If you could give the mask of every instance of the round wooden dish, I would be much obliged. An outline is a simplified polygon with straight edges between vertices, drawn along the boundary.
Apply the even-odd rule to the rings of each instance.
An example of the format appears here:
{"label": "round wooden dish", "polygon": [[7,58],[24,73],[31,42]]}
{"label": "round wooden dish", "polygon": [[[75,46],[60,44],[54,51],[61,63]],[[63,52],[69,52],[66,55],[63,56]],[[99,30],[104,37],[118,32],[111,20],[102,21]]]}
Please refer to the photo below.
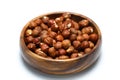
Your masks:
{"label": "round wooden dish", "polygon": [[[95,46],[90,53],[91,54],[88,54],[82,57],[83,58],[79,57],[71,59],[61,60],[48,59],[40,56],[32,52],[27,48],[25,43],[24,40],[24,33],[30,22],[27,23],[24,27],[21,33],[20,38],[20,43],[21,49],[23,52],[23,54],[22,55],[24,60],[29,64],[35,68],[41,71],[52,74],[67,74],[79,72],[89,67],[90,66],[96,61],[100,54],[99,55],[99,51],[98,53],[101,43],[101,33],[98,27],[95,22],[94,22],[89,18],[83,15],[75,13],[71,13],[70,11],[71,17],[72,19],[76,21],[80,21],[82,19],[86,19],[90,21],[90,25],[94,27],[95,31],[98,35],[98,40]],[[59,16],[65,12],[53,12],[55,13],[44,14],[51,18],[55,18]],[[45,15],[40,15],[42,16],[39,16],[31,20],[34,20],[43,16]]]}

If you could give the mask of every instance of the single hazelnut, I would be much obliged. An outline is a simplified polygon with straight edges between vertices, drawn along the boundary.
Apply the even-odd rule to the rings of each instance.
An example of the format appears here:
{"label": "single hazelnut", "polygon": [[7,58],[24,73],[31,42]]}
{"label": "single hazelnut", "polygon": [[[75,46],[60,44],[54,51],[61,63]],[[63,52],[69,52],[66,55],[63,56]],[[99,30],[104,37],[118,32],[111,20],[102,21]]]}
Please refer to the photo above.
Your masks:
{"label": "single hazelnut", "polygon": [[40,26],[36,26],[34,29],[39,31],[40,33],[42,30],[42,28]]}
{"label": "single hazelnut", "polygon": [[39,18],[34,21],[37,25],[40,25],[42,22],[43,21]]}
{"label": "single hazelnut", "polygon": [[84,34],[82,35],[84,40],[89,40],[89,35],[88,34]]}
{"label": "single hazelnut", "polygon": [[62,55],[57,58],[59,59],[69,59],[69,56],[65,55]]}
{"label": "single hazelnut", "polygon": [[66,39],[62,41],[62,45],[64,49],[66,49],[70,47],[71,45],[71,44],[70,40]]}
{"label": "single hazelnut", "polygon": [[63,21],[63,17],[57,17],[55,20],[56,23],[59,23]]}
{"label": "single hazelnut", "polygon": [[70,32],[73,34],[77,34],[77,30],[74,28],[70,28]]}
{"label": "single hazelnut", "polygon": [[65,14],[64,12],[62,16],[65,18],[70,18],[71,16],[71,14],[67,12]]}
{"label": "single hazelnut", "polygon": [[49,27],[50,26],[56,23],[54,19],[50,19],[48,22]]}
{"label": "single hazelnut", "polygon": [[73,45],[75,48],[76,49],[80,48],[81,42],[76,40],[74,42],[73,40]]}
{"label": "single hazelnut", "polygon": [[35,53],[41,56],[46,57],[48,55],[46,54],[42,51],[41,52],[41,48],[37,48],[35,51]]}
{"label": "single hazelnut", "polygon": [[28,27],[31,29],[32,29],[37,26],[37,25],[38,24],[33,21],[31,21]]}
{"label": "single hazelnut", "polygon": [[31,36],[33,31],[31,29],[27,29],[25,33],[25,36]]}
{"label": "single hazelnut", "polygon": [[68,38],[70,34],[71,33],[67,30],[64,30],[62,33],[62,34],[64,38]]}
{"label": "single hazelnut", "polygon": [[92,48],[94,47],[94,43],[90,41],[89,42],[89,47]]}
{"label": "single hazelnut", "polygon": [[48,53],[51,57],[55,57],[56,55],[56,51],[54,47],[50,47],[52,48],[49,48]]}
{"label": "single hazelnut", "polygon": [[79,52],[78,55],[80,57],[84,57],[82,56],[86,53],[82,52]]}
{"label": "single hazelnut", "polygon": [[69,39],[72,41],[76,40],[77,36],[76,34],[71,34]]}
{"label": "single hazelnut", "polygon": [[26,42],[28,43],[33,42],[33,38],[34,40],[33,36],[30,36],[26,37]]}
{"label": "single hazelnut", "polygon": [[40,47],[42,51],[46,53],[47,51],[48,53],[49,46],[48,45],[44,43],[40,43]]}
{"label": "single hazelnut", "polygon": [[84,52],[88,54],[89,54],[92,49],[90,48],[85,48]]}
{"label": "single hazelnut", "polygon": [[33,50],[36,48],[35,44],[34,43],[30,43],[27,45],[28,49]]}
{"label": "single hazelnut", "polygon": [[88,26],[87,28],[91,31],[88,33],[93,33],[94,31],[93,27],[92,26]]}
{"label": "single hazelnut", "polygon": [[33,39],[33,43],[38,44],[40,44],[40,37],[37,37]]}
{"label": "single hazelnut", "polygon": [[90,33],[90,39],[92,42],[96,42],[98,39],[98,35],[96,33],[92,33],[91,35]]}
{"label": "single hazelnut", "polygon": [[82,28],[82,30],[81,30],[84,35],[86,33],[87,34],[91,33],[91,30],[89,28],[85,27],[86,28]]}
{"label": "single hazelnut", "polygon": [[78,35],[77,38],[78,41],[82,42],[84,39],[84,37],[80,35]]}
{"label": "single hazelnut", "polygon": [[72,46],[71,46],[65,51],[68,53],[72,53],[74,51],[74,47]]}
{"label": "single hazelnut", "polygon": [[74,58],[78,57],[78,53],[72,53],[70,57],[73,58]]}
{"label": "single hazelnut", "polygon": [[35,29],[33,29],[32,34],[34,36],[38,36],[40,32],[39,30]]}
{"label": "single hazelnut", "polygon": [[57,50],[58,49],[62,48],[62,42],[56,42],[54,46]]}
{"label": "single hazelnut", "polygon": [[44,30],[48,30],[48,26],[46,24],[42,23],[41,24],[41,28]]}
{"label": "single hazelnut", "polygon": [[89,23],[89,21],[85,19],[84,19],[80,21],[79,24],[81,26],[87,26]]}
{"label": "single hazelnut", "polygon": [[68,29],[72,27],[73,25],[71,20],[67,19],[63,24],[64,24],[64,29]]}
{"label": "single hazelnut", "polygon": [[73,25],[76,30],[79,30],[79,24],[76,22],[72,20]]}
{"label": "single hazelnut", "polygon": [[57,33],[52,31],[49,31],[48,34],[51,38],[55,38],[57,35]]}
{"label": "single hazelnut", "polygon": [[44,38],[43,42],[49,45],[52,45],[53,43],[53,39],[51,37],[48,37]]}
{"label": "single hazelnut", "polygon": [[57,35],[56,38],[57,41],[63,41],[63,39],[64,39],[62,35]]}
{"label": "single hazelnut", "polygon": [[43,23],[48,23],[49,19],[49,17],[45,16],[43,16],[42,19]]}
{"label": "single hazelnut", "polygon": [[51,30],[57,32],[59,30],[59,26],[55,23],[52,25],[51,26]]}
{"label": "single hazelnut", "polygon": [[80,35],[82,35],[82,32],[79,30],[77,30],[77,34]]}
{"label": "single hazelnut", "polygon": [[89,47],[89,45],[88,41],[83,41],[81,44],[81,48],[84,49]]}
{"label": "single hazelnut", "polygon": [[58,50],[59,54],[60,55],[65,55],[66,53],[65,49],[60,49]]}

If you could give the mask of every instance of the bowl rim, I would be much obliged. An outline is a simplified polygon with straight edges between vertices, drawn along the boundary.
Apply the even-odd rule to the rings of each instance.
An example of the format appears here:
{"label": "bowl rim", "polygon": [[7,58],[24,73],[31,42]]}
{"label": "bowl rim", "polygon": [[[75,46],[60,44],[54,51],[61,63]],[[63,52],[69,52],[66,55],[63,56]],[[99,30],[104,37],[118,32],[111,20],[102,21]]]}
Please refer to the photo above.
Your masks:
{"label": "bowl rim", "polygon": [[[28,55],[32,57],[33,57],[38,60],[43,60],[50,61],[59,62],[57,61],[61,62],[68,61],[66,62],[77,60],[85,57],[92,54],[99,46],[101,43],[101,39],[102,37],[101,32],[98,26],[93,20],[86,16],[82,14],[73,12],[60,11],[56,12],[52,12],[40,15],[34,18],[27,22],[25,26],[23,28],[20,35],[20,45],[23,51],[23,47],[25,51],[26,50],[28,52],[25,52],[25,55],[27,53]],[[97,31],[98,36],[99,34],[97,42],[96,43],[96,44],[93,49],[89,52],[91,54],[86,54],[81,57],[66,59],[61,60],[63,59],[51,59],[40,56],[29,50],[26,45],[24,41],[24,33],[30,22],[31,21],[35,20],[36,19],[41,18],[43,16],[54,14],[62,14],[63,13],[69,13],[73,15],[79,16],[86,19],[90,21],[90,23],[92,23],[96,29]]]}

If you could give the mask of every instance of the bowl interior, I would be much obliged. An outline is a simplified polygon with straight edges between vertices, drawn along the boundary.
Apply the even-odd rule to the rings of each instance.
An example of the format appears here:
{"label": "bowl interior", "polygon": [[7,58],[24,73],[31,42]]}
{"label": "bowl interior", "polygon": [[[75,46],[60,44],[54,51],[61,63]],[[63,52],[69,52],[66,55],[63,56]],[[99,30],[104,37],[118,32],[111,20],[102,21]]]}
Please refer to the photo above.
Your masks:
{"label": "bowl interior", "polygon": [[[93,26],[95,33],[99,34],[98,35],[98,39],[94,47],[91,51],[90,54],[87,54],[83,56],[84,57],[89,55],[93,53],[91,52],[94,52],[96,48],[100,45],[101,37],[101,33],[99,29],[99,28],[96,23],[89,18],[83,15],[75,13],[69,12],[71,15],[71,19],[77,22],[78,22],[83,19],[85,19],[89,20],[90,23],[88,24],[91,26]],[[25,32],[27,28],[30,23],[29,21],[24,27],[21,33],[21,43],[23,47],[24,45],[24,47],[27,51],[29,54],[30,55],[36,57],[36,58],[50,61],[70,61],[75,60],[81,58],[83,58],[81,57],[74,58],[70,59],[72,58],[63,60],[51,59],[45,58],[36,54],[28,49],[25,43],[24,38],[24,32]],[[66,12],[53,12],[55,13],[44,14],[47,16],[52,19],[56,19],[55,18],[60,16],[64,13]],[[38,18],[40,18],[45,15],[40,15],[42,16],[39,16],[31,20],[31,21],[37,19]]]}

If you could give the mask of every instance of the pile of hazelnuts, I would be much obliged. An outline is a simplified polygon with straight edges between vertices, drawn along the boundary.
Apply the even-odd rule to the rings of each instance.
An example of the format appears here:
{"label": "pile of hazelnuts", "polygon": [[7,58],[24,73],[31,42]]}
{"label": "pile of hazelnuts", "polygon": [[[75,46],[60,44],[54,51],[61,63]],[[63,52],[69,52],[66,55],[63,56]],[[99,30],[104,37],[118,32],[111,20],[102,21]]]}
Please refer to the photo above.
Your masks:
{"label": "pile of hazelnuts", "polygon": [[98,35],[95,31],[95,29],[94,27],[90,25],[90,21],[84,18],[79,21],[76,21],[71,18],[73,16],[69,13],[64,13],[59,16],[54,18],[51,18],[47,16],[46,15],[31,21],[28,26],[24,34],[24,40],[27,47],[30,50],[36,54],[43,57],[51,59],[69,59],[73,58],[80,57],[84,56],[86,54],[90,54],[91,51],[94,47],[98,39]]}

